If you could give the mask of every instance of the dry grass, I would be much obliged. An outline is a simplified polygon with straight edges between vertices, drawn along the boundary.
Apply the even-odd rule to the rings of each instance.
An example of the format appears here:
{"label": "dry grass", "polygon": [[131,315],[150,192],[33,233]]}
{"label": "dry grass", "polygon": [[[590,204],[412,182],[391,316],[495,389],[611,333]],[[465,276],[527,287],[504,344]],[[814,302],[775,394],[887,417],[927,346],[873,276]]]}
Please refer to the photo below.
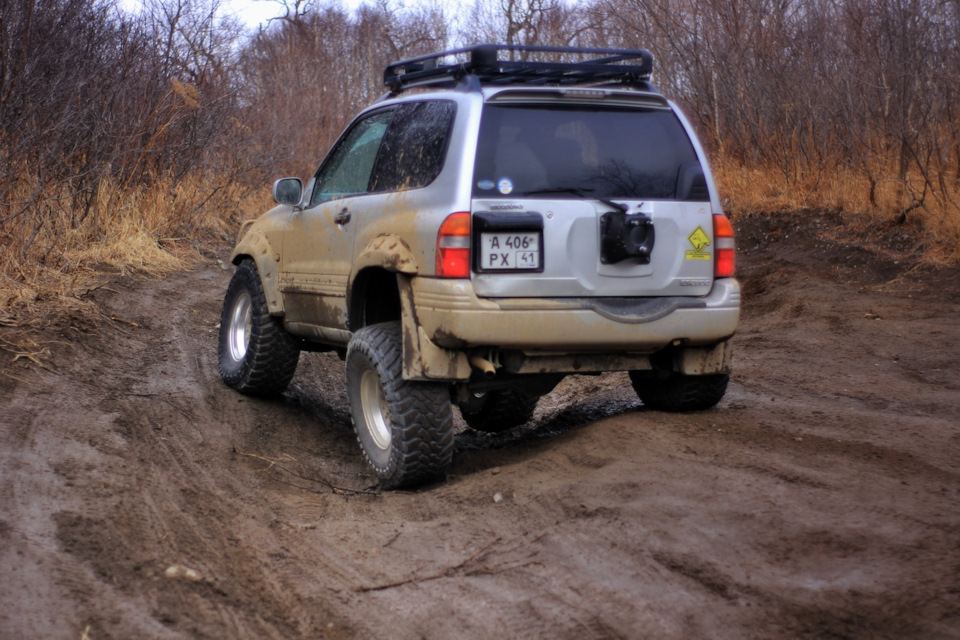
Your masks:
{"label": "dry grass", "polygon": [[[198,176],[173,185],[159,183],[153,187],[123,190],[115,185],[101,185],[89,214],[77,223],[78,214],[68,198],[47,200],[21,219],[0,227],[0,329],[6,329],[0,348],[20,354],[37,353],[28,342],[10,337],[9,329],[30,329],[66,316],[96,317],[97,310],[89,297],[113,274],[160,277],[192,266],[232,242],[240,222],[266,210],[272,202],[265,186],[254,190],[241,184]],[[844,219],[863,226],[893,227],[909,201],[909,191],[895,180],[878,180],[871,205],[870,182],[863,174],[843,168],[786,181],[782,172],[771,168],[749,168],[722,158],[714,167],[720,191],[732,215],[770,211],[825,209],[844,212]],[[904,230],[919,228],[924,237],[924,260],[930,264],[956,264],[960,259],[960,208],[956,204],[960,191],[924,199],[923,205],[910,210]],[[915,192],[919,192],[917,176],[910,176]]]}
{"label": "dry grass", "polygon": [[152,188],[122,191],[113,185],[101,186],[89,215],[77,224],[76,213],[59,201],[52,200],[39,205],[28,223],[8,223],[0,232],[0,327],[18,327],[24,329],[47,324],[56,317],[69,315],[96,316],[97,310],[88,297],[111,275],[134,275],[140,277],[161,277],[197,264],[210,247],[226,244],[233,240],[239,221],[263,211],[268,194],[258,193],[252,197],[249,188],[197,178],[172,186],[160,184]]}
{"label": "dry grass", "polygon": [[871,182],[864,172],[840,167],[786,180],[783,172],[773,167],[746,168],[741,163],[721,159],[714,167],[718,188],[725,201],[725,208],[734,215],[810,209],[840,211],[853,223],[865,227],[880,227],[903,226],[908,220],[914,224],[904,226],[904,234],[919,226],[925,248],[922,258],[926,263],[938,265],[955,264],[960,260],[960,186],[953,175],[950,180],[957,186],[944,192],[924,194],[922,176],[909,174],[906,183],[891,177],[876,179],[871,203]]}

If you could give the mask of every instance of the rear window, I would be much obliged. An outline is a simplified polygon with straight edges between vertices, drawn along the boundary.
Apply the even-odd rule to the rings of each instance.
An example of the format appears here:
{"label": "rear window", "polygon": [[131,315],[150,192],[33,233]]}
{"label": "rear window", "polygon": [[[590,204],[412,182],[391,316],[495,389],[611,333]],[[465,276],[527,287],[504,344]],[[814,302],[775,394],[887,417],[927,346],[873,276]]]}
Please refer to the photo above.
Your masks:
{"label": "rear window", "polygon": [[[706,200],[706,184],[694,149],[679,120],[672,111],[604,108],[581,108],[516,105],[503,106],[487,105],[483,113],[474,175],[474,196],[479,197],[513,197],[570,191],[603,198]],[[696,188],[690,189],[692,175]]]}

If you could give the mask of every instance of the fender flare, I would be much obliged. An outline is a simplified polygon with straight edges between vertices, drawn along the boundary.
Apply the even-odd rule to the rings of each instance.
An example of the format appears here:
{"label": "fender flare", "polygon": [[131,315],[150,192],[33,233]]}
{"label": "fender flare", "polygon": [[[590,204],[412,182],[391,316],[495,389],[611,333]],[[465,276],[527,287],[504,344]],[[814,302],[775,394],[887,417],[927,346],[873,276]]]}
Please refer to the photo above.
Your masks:
{"label": "fender flare", "polygon": [[395,275],[400,299],[403,348],[403,379],[408,380],[465,380],[470,378],[471,369],[465,353],[442,348],[433,343],[420,326],[417,318],[411,279],[419,273],[419,265],[413,252],[407,243],[399,237],[387,234],[378,236],[356,256],[350,290],[351,294],[357,277],[366,269],[380,269]]}
{"label": "fender flare", "polygon": [[346,293],[348,314],[352,315],[354,311],[355,296],[361,279],[366,271],[383,271],[391,274],[399,278],[415,276],[419,271],[416,260],[408,244],[400,238],[393,235],[385,234],[376,237],[357,253],[353,261],[352,268]]}
{"label": "fender flare", "polygon": [[380,267],[390,272],[412,275],[419,273],[419,266],[413,252],[405,241],[395,235],[380,235],[371,242],[359,253],[354,261],[353,268],[354,277],[364,269],[370,267]]}
{"label": "fender flare", "polygon": [[435,344],[420,325],[417,317],[411,280],[409,276],[397,274],[401,305],[401,318],[403,347],[403,379],[431,381],[441,380],[450,381],[459,380],[464,381],[470,378],[472,370],[465,352],[446,349]]}
{"label": "fender flare", "polygon": [[246,257],[253,259],[259,272],[269,312],[272,315],[283,316],[285,312],[283,304],[283,300],[280,290],[278,263],[280,256],[279,252],[274,252],[267,237],[261,232],[256,230],[247,231],[251,222],[243,225],[240,232],[241,238],[235,247],[231,255],[231,263],[237,265]]}

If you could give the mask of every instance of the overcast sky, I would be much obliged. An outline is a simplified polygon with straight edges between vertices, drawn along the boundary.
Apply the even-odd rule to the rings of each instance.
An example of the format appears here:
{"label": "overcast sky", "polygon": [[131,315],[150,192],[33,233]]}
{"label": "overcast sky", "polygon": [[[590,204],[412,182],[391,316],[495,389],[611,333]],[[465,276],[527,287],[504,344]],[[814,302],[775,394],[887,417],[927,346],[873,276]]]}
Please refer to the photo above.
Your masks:
{"label": "overcast sky", "polygon": [[[280,3],[269,0],[223,0],[224,11],[234,11],[240,19],[249,26],[253,27],[283,13],[283,8]],[[356,9],[364,0],[340,0],[340,4],[350,10]]]}
{"label": "overcast sky", "polygon": [[[225,9],[233,10],[248,26],[255,26],[283,13],[283,8],[279,3],[272,0],[223,0]],[[339,0],[340,5],[352,12],[362,4],[374,4],[374,0]],[[455,7],[472,4],[472,0],[445,0],[447,6]],[[407,5],[416,4],[418,0],[405,0]]]}
{"label": "overcast sky", "polygon": [[[249,26],[254,27],[272,18],[283,14],[284,10],[281,4],[273,0],[221,0],[221,8],[224,13],[233,13]],[[352,12],[362,4],[373,4],[375,0],[328,0],[328,2],[339,1],[340,5]],[[120,6],[130,12],[137,13],[142,5],[140,0],[120,0]]]}

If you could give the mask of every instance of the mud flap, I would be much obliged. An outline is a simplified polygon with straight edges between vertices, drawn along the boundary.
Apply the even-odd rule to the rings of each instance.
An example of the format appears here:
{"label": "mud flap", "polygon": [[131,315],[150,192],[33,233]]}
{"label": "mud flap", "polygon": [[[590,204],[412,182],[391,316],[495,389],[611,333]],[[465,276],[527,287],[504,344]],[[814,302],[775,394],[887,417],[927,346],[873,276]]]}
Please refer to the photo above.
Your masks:
{"label": "mud flap", "polygon": [[409,277],[398,274],[397,278],[401,304],[402,338],[403,367],[402,374],[403,380],[466,380],[470,378],[471,368],[465,352],[448,350],[438,346],[430,340],[417,320],[412,287]]}
{"label": "mud flap", "polygon": [[677,368],[680,373],[687,375],[704,375],[729,373],[732,351],[729,342],[725,341],[710,347],[689,347],[684,349],[677,354]]}

